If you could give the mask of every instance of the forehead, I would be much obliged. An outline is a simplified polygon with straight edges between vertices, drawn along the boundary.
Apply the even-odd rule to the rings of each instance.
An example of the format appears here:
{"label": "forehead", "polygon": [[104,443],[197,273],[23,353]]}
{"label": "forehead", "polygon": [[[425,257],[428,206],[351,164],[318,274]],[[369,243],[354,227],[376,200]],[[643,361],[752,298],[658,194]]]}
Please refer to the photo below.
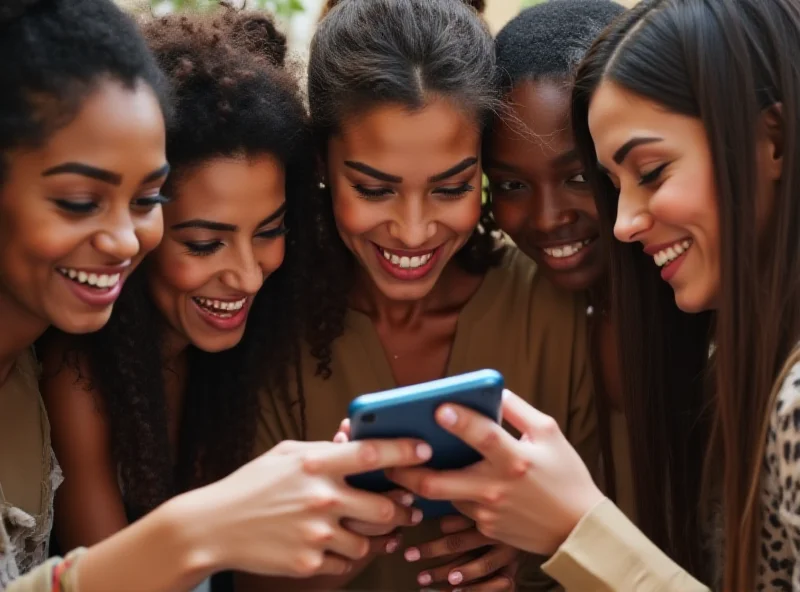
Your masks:
{"label": "forehead", "polygon": [[[121,173],[124,179],[129,172],[138,184],[143,176],[164,165],[165,131],[163,116],[157,97],[149,87],[143,83],[130,89],[115,81],[107,81],[102,83],[82,101],[80,109],[67,125],[55,131],[42,146],[28,153],[29,157],[34,156],[41,164],[70,161],[83,163]],[[45,112],[56,106],[44,100],[39,107]]]}
{"label": "forehead", "polygon": [[460,160],[477,155],[480,139],[480,130],[472,117],[444,100],[434,100],[420,110],[410,111],[403,106],[393,105],[380,106],[345,120],[340,133],[331,138],[332,146],[345,160],[355,160],[365,162],[376,168],[405,177],[413,175],[430,176],[448,168]]}
{"label": "forehead", "polygon": [[506,112],[497,117],[490,141],[491,150],[504,155],[503,161],[515,160],[521,157],[529,158],[541,155],[546,157],[560,154],[575,147],[570,122],[570,88],[567,82],[546,80],[538,81],[529,80],[519,83],[505,98]]}
{"label": "forehead", "polygon": [[191,218],[200,218],[244,226],[256,224],[279,207],[285,199],[285,176],[283,164],[271,154],[250,158],[219,158],[208,161],[183,172],[175,180],[169,196],[175,198],[163,211],[168,224]]}

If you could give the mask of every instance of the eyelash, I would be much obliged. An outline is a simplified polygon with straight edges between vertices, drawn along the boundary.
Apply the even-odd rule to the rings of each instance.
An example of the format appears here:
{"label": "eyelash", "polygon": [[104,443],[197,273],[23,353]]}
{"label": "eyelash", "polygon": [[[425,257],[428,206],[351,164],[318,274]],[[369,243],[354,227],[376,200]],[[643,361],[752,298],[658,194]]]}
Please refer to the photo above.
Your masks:
{"label": "eyelash", "polygon": [[651,171],[641,176],[639,182],[639,186],[644,186],[652,183],[656,181],[670,163],[664,163]]}
{"label": "eyelash", "polygon": [[[187,247],[189,254],[196,256],[209,256],[217,252],[223,245],[223,241],[216,241],[201,243],[187,241],[183,243]],[[267,239],[274,239],[285,235],[290,231],[283,223],[279,227],[261,232],[255,235],[256,238]]]}
{"label": "eyelash", "polygon": [[[351,186],[364,198],[373,201],[380,200],[390,195],[393,191],[389,188],[371,189],[367,188],[361,185],[356,184]],[[445,196],[449,199],[453,199],[458,198],[467,193],[475,189],[470,183],[463,183],[462,185],[452,188],[443,187],[438,189],[434,192]]]}
{"label": "eyelash", "polygon": [[[79,202],[62,199],[53,199],[54,203],[60,208],[71,213],[78,214],[88,214],[96,210],[99,205],[94,201]],[[144,209],[151,209],[157,205],[162,205],[170,202],[172,199],[160,194],[159,195],[137,198],[132,201],[132,206]]]}

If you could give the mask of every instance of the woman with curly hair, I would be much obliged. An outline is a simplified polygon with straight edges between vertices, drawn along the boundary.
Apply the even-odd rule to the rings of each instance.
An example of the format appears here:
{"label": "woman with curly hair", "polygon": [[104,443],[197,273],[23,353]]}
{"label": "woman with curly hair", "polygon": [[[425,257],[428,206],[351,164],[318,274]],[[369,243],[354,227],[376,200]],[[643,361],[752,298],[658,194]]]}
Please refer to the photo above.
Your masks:
{"label": "woman with curly hair", "polygon": [[[324,263],[338,271],[338,283],[327,290],[326,330],[337,338],[330,345],[307,353],[302,366],[308,438],[324,438],[334,434],[353,396],[489,367],[501,371],[508,386],[526,394],[533,404],[554,414],[588,463],[596,462],[596,436],[586,355],[585,305],[578,296],[549,284],[528,258],[500,241],[487,208],[482,205],[481,135],[498,104],[493,40],[474,5],[455,0],[343,0],[331,7],[320,23],[312,43],[309,66],[309,103],[324,178],[317,197],[327,205],[319,238],[327,247]],[[433,511],[426,522],[404,531],[403,552],[394,529],[350,523],[352,530],[377,537],[389,555],[369,558],[344,578],[303,582],[309,589],[409,590],[414,588],[471,586],[478,590],[508,590],[514,585],[517,551],[482,536],[470,521],[451,515],[438,522]],[[292,414],[278,414],[268,397],[264,398],[256,450],[265,451],[279,442],[281,425],[291,425]],[[268,589],[249,580],[248,589]],[[281,589],[291,589],[290,583],[273,584]]]}
{"label": "woman with curly hair", "polygon": [[314,255],[314,203],[308,199],[313,180],[307,118],[294,77],[283,67],[285,40],[267,16],[227,13],[213,18],[174,16],[146,24],[144,34],[172,88],[173,116],[167,127],[166,153],[172,170],[162,193],[171,201],[164,208],[165,238],[131,277],[108,324],[95,334],[79,337],[56,337],[44,347],[43,395],[51,418],[54,449],[62,464],[66,481],[56,499],[56,536],[65,549],[100,542],[178,493],[219,480],[245,463],[251,454],[260,388],[289,407],[297,403],[302,416],[302,387],[290,401],[286,392],[294,377],[303,329],[303,312],[315,298],[314,285],[305,278]]}

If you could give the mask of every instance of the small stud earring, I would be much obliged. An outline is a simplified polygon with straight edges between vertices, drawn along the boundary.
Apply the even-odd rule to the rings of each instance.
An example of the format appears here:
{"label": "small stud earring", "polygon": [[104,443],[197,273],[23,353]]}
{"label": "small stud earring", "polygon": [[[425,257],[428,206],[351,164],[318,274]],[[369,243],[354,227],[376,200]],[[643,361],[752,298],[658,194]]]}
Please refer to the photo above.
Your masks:
{"label": "small stud earring", "polygon": [[320,181],[319,184],[319,189],[323,190],[326,189],[326,185],[324,181]]}

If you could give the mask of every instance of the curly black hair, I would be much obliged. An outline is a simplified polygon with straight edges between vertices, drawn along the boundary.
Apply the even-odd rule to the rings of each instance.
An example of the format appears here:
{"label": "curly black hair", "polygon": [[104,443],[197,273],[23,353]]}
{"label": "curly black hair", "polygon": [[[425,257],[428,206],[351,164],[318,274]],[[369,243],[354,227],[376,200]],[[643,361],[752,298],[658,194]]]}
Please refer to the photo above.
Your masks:
{"label": "curly black hair", "polygon": [[111,0],[4,0],[0,5],[0,51],[4,57],[0,67],[0,184],[5,174],[4,156],[16,148],[40,146],[51,134],[72,121],[79,111],[85,98],[94,91],[99,83],[111,79],[131,89],[144,82],[156,93],[164,110],[167,104],[162,76],[135,25]]}
{"label": "curly black hair", "polygon": [[497,65],[501,73],[500,81],[505,91],[523,80],[537,80],[541,78],[568,79],[574,77],[577,67],[593,42],[614,19],[625,11],[625,7],[611,0],[551,0],[525,9],[502,28],[496,38]]}
{"label": "curly black hair", "polygon": [[107,326],[98,333],[80,338],[80,356],[87,362],[92,387],[100,393],[112,436],[112,451],[118,463],[127,505],[135,516],[147,511],[177,493],[217,480],[244,464],[252,455],[260,393],[265,389],[280,405],[300,405],[300,435],[304,430],[304,402],[299,373],[300,346],[306,331],[320,343],[319,332],[304,323],[305,311],[326,297],[313,291],[320,283],[310,277],[317,223],[321,216],[315,213],[313,174],[314,164],[310,128],[297,77],[285,66],[286,40],[268,15],[227,10],[210,16],[174,15],[143,24],[144,36],[171,84],[174,116],[167,127],[167,156],[173,170],[163,192],[169,196],[196,164],[216,157],[265,154],[275,155],[286,167],[286,224],[289,229],[284,264],[270,276],[254,300],[243,339],[234,349],[210,354],[190,346],[186,386],[176,464],[170,460],[161,337],[165,322],[149,294],[147,260],[130,278]]}
{"label": "curly black hair", "polygon": [[[308,70],[308,96],[317,149],[324,155],[329,134],[335,133],[345,118],[368,107],[383,104],[401,104],[415,111],[425,106],[428,94],[438,94],[452,99],[470,111],[483,129],[498,105],[493,39],[478,13],[484,6],[483,1],[438,0],[331,0],[312,40]],[[324,213],[319,238],[323,246],[327,267],[340,270],[328,280],[329,306],[320,317],[330,338],[342,334],[349,292],[352,288],[355,262],[337,234],[330,194],[322,190],[319,195]],[[483,209],[478,227],[462,249],[456,254],[455,261],[470,273],[481,275],[501,261],[502,251],[496,239],[498,229],[487,204]],[[321,359],[329,359],[330,350],[311,350]],[[326,375],[325,369],[318,366],[318,374]]]}

